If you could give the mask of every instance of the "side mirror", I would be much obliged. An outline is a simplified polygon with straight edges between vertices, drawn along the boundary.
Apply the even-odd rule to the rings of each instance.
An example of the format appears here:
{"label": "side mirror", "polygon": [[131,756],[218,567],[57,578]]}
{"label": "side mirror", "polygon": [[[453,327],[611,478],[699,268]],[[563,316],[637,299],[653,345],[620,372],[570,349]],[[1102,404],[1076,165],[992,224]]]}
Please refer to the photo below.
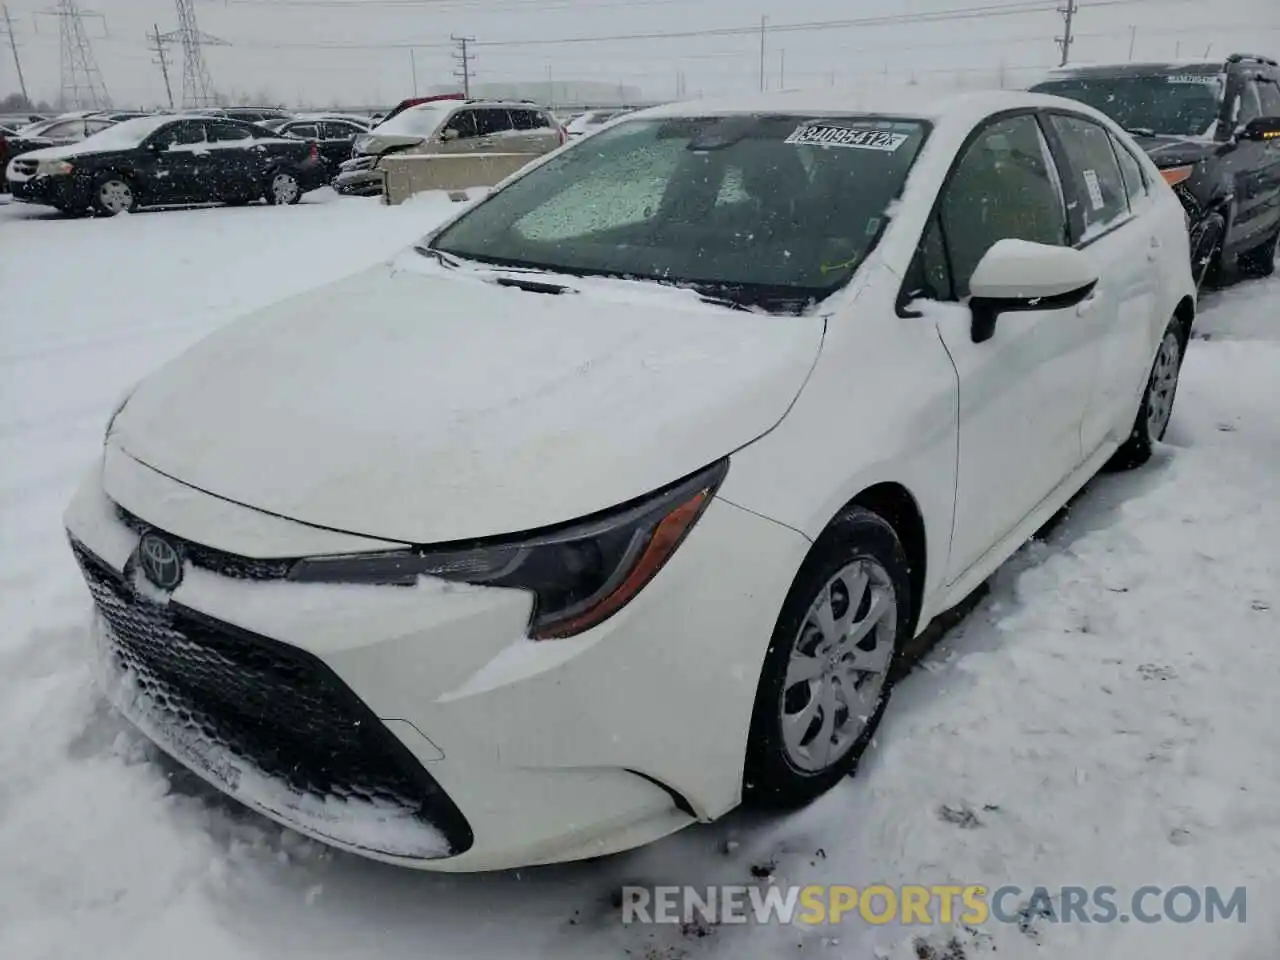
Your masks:
{"label": "side mirror", "polygon": [[448,128],[441,132],[440,139],[445,142],[450,142],[459,138],[460,134],[456,128]]}
{"label": "side mirror", "polygon": [[168,149],[169,144],[159,141],[149,141],[146,146],[147,150],[153,153],[161,153]]}
{"label": "side mirror", "polygon": [[1259,117],[1249,122],[1239,133],[1238,138],[1243,141],[1258,142],[1265,142],[1275,140],[1280,140],[1280,117]]}
{"label": "side mirror", "polygon": [[971,335],[974,343],[984,342],[993,336],[997,319],[1005,312],[1054,310],[1076,306],[1090,295],[1098,283],[1099,275],[1089,257],[1074,248],[1041,244],[1017,239],[1004,239],[993,245],[981,259],[970,280],[972,326]]}

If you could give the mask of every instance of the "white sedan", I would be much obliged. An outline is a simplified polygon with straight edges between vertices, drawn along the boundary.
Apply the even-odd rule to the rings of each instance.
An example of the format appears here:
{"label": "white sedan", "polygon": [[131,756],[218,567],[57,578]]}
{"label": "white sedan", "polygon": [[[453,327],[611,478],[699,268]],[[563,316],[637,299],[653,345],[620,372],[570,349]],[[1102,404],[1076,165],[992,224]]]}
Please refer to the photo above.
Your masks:
{"label": "white sedan", "polygon": [[664,107],[636,114],[535,164],[388,264],[232,323],[141,382],[108,424],[104,455],[66,512],[71,544],[96,602],[95,633],[111,700],[166,751],[245,804],[322,841],[390,862],[431,870],[481,870],[588,857],[635,846],[750,801],[793,806],[813,799],[855,768],[887,706],[892,672],[910,638],[977,586],[1105,464],[1139,465],[1165,432],[1196,305],[1182,208],[1151,162],[1113,122],[1077,102],[1014,92],[929,96],[906,91],[855,101],[799,95]]}

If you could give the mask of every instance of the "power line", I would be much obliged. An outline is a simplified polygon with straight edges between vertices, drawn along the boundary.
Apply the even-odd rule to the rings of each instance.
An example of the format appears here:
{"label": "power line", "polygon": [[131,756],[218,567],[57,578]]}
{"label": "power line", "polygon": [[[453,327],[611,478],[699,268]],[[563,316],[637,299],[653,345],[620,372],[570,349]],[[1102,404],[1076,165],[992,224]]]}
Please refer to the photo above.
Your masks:
{"label": "power line", "polygon": [[8,38],[21,92],[24,100],[30,105],[30,101],[18,52],[18,47],[8,6],[4,4],[3,11],[5,34]]}

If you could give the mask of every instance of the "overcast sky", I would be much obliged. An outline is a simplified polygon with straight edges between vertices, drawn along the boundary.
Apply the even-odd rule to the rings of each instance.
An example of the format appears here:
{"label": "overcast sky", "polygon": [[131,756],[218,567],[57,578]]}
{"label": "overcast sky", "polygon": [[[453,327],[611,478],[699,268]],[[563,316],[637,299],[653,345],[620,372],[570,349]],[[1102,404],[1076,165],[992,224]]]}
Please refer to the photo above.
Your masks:
{"label": "overcast sky", "polygon": [[[215,88],[226,94],[291,104],[381,104],[412,93],[411,43],[421,88],[452,82],[451,33],[476,37],[475,78],[479,82],[592,80],[638,87],[652,98],[673,98],[681,73],[687,95],[712,95],[759,88],[759,17],[782,29],[765,31],[769,87],[842,86],[916,77],[920,83],[993,82],[1003,61],[1010,86],[1033,78],[1033,68],[1057,62],[1053,40],[1063,25],[1049,0],[541,0],[195,0],[199,26],[230,45],[205,49]],[[1128,60],[1132,26],[1136,59],[1160,59],[1225,53],[1237,49],[1280,55],[1280,0],[1081,0],[1073,61]],[[106,85],[116,105],[156,105],[164,99],[163,80],[144,36],[156,22],[163,32],[177,27],[174,0],[79,0],[105,16],[85,23]],[[59,89],[58,21],[36,14],[55,0],[7,0],[30,93],[36,99],[55,100]],[[787,25],[834,19],[848,20],[999,6],[1034,8],[1015,15],[982,14],[942,21],[786,30]],[[756,26],[755,34],[579,43],[531,43],[568,38]],[[0,46],[0,96],[18,89],[12,59]]]}

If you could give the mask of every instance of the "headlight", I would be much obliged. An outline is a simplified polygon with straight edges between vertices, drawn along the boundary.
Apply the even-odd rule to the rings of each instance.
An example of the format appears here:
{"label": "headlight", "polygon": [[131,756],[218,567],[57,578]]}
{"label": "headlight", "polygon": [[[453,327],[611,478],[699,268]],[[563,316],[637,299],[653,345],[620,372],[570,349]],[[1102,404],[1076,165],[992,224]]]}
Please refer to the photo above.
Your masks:
{"label": "headlight", "polygon": [[41,160],[37,162],[36,176],[66,176],[72,174],[74,169],[73,165],[66,161],[62,160]]}
{"label": "headlight", "polygon": [[1194,165],[1183,166],[1161,169],[1160,172],[1162,176],[1166,181],[1171,186],[1184,182],[1191,177],[1194,171]]}
{"label": "headlight", "polygon": [[420,575],[479,585],[524,589],[534,594],[535,601],[529,636],[539,640],[573,636],[599,624],[625,606],[664,566],[707,507],[728,470],[728,460],[723,460],[659,492],[608,513],[528,535],[471,544],[391,553],[308,558],[296,563],[288,576],[294,581],[371,584],[414,584]]}

